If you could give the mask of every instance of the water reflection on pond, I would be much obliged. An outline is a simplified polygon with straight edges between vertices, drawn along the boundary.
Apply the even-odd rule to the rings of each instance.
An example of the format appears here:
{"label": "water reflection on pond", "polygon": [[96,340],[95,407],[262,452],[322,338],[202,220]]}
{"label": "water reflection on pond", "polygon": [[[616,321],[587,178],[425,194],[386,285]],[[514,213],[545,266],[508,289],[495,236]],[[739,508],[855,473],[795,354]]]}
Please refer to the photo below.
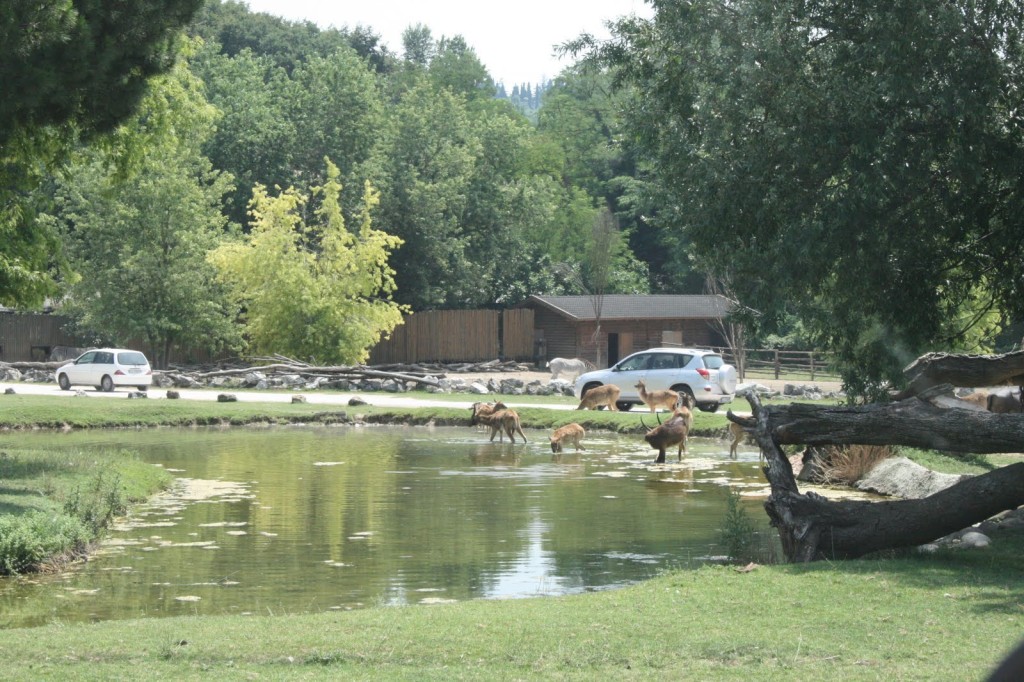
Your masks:
{"label": "water reflection on pond", "polygon": [[114,528],[98,556],[62,575],[0,580],[0,627],[19,627],[47,622],[190,614],[297,613],[379,605],[564,594],[624,585],[672,568],[696,566],[707,556],[722,553],[718,544],[728,487],[749,491],[750,517],[767,526],[756,493],[765,489],[755,450],[741,451],[739,460],[729,460],[726,441],[691,439],[690,456],[680,464],[652,465],[653,454],[638,437],[595,434],[585,440],[586,451],[551,455],[545,432],[529,432],[529,444],[487,443],[486,434],[466,428],[350,427],[278,427],[261,429],[171,429],[19,434],[0,436],[2,448],[125,448],[175,473],[176,485]]}

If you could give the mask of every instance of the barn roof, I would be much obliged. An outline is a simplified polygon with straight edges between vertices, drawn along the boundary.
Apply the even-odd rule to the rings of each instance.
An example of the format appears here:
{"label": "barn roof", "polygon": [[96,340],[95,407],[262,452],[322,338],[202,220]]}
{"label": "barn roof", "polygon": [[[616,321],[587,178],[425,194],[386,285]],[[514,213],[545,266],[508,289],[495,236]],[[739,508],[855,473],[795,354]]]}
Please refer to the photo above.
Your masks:
{"label": "barn roof", "polygon": [[[604,295],[602,305],[601,320],[678,319],[719,319],[725,317],[732,308],[732,302],[720,295]],[[533,295],[525,302],[525,306],[542,306],[574,321],[591,321],[596,319],[592,298],[588,296],[541,296]]]}

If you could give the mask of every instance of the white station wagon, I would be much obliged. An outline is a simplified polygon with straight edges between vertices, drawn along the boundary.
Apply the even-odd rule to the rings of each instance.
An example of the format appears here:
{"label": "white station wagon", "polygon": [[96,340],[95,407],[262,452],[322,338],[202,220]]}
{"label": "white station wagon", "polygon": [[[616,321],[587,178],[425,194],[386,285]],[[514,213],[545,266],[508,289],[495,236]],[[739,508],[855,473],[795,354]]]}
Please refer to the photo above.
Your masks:
{"label": "white station wagon", "polygon": [[668,389],[687,394],[694,399],[696,407],[702,411],[715,412],[721,404],[729,403],[734,399],[737,381],[737,372],[733,366],[725,363],[721,355],[714,351],[672,347],[668,348],[654,348],[631,354],[610,368],[581,374],[575,381],[574,390],[576,397],[581,399],[585,392],[597,387],[610,384],[617,386],[621,392],[615,407],[621,410],[629,410],[632,406],[643,404],[636,387],[639,380],[643,380],[648,391]]}
{"label": "white station wagon", "polygon": [[145,391],[152,382],[152,369],[145,355],[137,350],[103,348],[87,351],[71,363],[61,366],[56,372],[55,377],[61,389],[67,391],[74,385],[96,386],[99,391],[110,392],[116,386],[130,386]]}

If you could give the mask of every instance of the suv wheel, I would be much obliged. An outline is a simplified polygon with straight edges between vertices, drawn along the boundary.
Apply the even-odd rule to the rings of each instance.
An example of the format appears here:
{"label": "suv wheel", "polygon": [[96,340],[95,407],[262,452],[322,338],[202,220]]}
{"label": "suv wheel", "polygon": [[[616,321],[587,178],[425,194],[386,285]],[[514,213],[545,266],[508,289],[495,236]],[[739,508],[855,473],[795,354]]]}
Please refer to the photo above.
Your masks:
{"label": "suv wheel", "polygon": [[616,408],[621,411],[630,411],[634,404],[633,402],[627,401],[617,401],[616,404]]}
{"label": "suv wheel", "polygon": [[693,393],[689,386],[680,384],[671,387],[671,390],[676,391],[680,396],[681,402],[687,401],[687,405],[692,406],[696,404],[695,398]]}
{"label": "suv wheel", "polygon": [[66,374],[60,374],[58,378],[58,383],[61,390],[66,391],[70,390],[71,384]]}
{"label": "suv wheel", "polygon": [[106,374],[101,380],[100,390],[104,392],[112,392],[114,387],[112,379]]}
{"label": "suv wheel", "polygon": [[697,406],[700,411],[705,412],[712,413],[716,412],[719,408],[719,403],[705,403],[703,404],[698,404]]}

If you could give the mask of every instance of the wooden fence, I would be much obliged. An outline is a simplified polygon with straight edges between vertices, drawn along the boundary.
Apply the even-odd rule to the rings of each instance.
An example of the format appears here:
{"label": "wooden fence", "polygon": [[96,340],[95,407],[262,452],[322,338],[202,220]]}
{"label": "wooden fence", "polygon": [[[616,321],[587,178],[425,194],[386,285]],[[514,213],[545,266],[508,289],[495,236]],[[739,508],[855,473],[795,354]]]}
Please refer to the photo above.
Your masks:
{"label": "wooden fence", "polygon": [[531,360],[533,355],[533,311],[526,308],[506,311],[479,310],[426,311],[405,316],[403,324],[396,328],[389,339],[381,341],[371,350],[369,363],[374,365],[398,363],[431,362],[478,362],[499,359]]}
{"label": "wooden fence", "polygon": [[[403,324],[395,329],[390,339],[382,341],[371,350],[369,362],[375,364],[430,362],[483,362],[497,359],[527,361],[534,360],[534,311],[529,309],[514,309],[505,311],[477,310],[429,311],[406,316]],[[83,340],[67,334],[63,329],[70,319],[59,315],[0,313],[0,361],[47,361],[53,348],[62,346],[77,347],[90,345]],[[177,351],[171,360],[177,362],[192,362],[209,360],[208,355],[194,351]],[[140,344],[131,344],[126,347],[143,349]]]}
{"label": "wooden fence", "polygon": [[[797,379],[806,377],[812,380],[839,380],[838,374],[831,365],[827,354],[819,351],[791,351],[771,349],[743,349],[744,359],[744,375],[741,379],[755,378],[759,377],[776,379],[785,378]],[[739,367],[735,354],[729,348],[716,348],[730,364]]]}
{"label": "wooden fence", "polygon": [[0,312],[0,361],[12,362],[25,361],[46,361],[50,359],[51,351],[57,347],[74,347],[85,345],[82,340],[64,331],[64,327],[70,322],[69,318],[60,315]]}

